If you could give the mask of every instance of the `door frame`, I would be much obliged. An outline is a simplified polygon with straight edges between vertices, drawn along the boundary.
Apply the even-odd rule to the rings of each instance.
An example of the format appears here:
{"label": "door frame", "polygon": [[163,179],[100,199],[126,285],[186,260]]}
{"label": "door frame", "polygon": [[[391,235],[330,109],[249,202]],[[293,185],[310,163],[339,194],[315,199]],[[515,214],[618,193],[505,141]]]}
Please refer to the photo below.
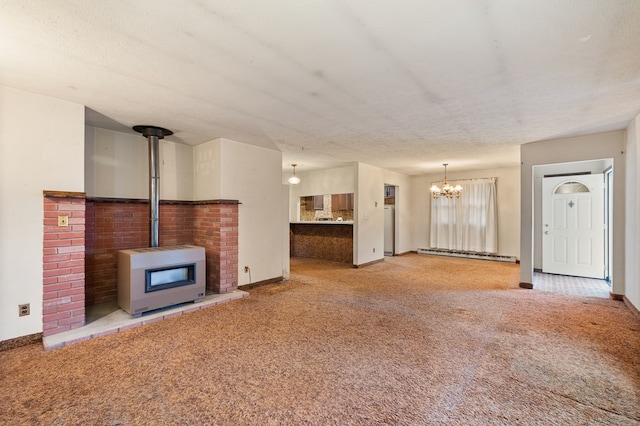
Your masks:
{"label": "door frame", "polygon": [[[614,158],[605,158],[581,161],[547,164],[536,164],[531,166],[531,196],[532,194],[531,213],[532,224],[531,231],[531,262],[532,271],[541,272],[542,268],[542,234],[543,230],[542,215],[542,180],[544,175],[577,175],[591,172],[596,173],[603,173],[610,169],[615,177]],[[610,231],[610,239],[605,238],[605,242],[609,247],[609,276],[612,277],[613,259],[613,249],[615,239],[611,222]],[[612,177],[610,189],[610,197],[605,198],[605,209],[612,211],[615,183]]]}
{"label": "door frame", "polygon": [[605,280],[610,287],[611,285],[611,269],[613,261],[613,253],[612,249],[613,245],[612,219],[613,215],[613,167],[611,166],[604,170],[605,210]]}
{"label": "door frame", "polygon": [[[398,185],[389,184],[385,183],[383,188],[384,192],[383,193],[385,197],[382,199],[386,198],[387,191],[387,187],[394,187],[394,201],[392,205],[394,206],[393,227],[393,251],[391,256],[395,256],[397,254],[399,245],[399,214],[398,209],[399,187]],[[384,237],[384,226],[383,229],[383,248],[385,244]],[[383,209],[386,204],[383,200]],[[386,254],[383,249],[383,255],[386,256]]]}

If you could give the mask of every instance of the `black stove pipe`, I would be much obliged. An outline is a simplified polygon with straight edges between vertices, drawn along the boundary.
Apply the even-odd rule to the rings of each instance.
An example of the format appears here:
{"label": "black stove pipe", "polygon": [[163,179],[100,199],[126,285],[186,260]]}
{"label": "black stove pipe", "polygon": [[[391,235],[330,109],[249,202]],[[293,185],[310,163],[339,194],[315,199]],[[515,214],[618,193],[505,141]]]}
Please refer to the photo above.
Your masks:
{"label": "black stove pipe", "polygon": [[159,152],[159,139],[162,139],[166,136],[170,136],[174,133],[170,130],[155,126],[143,125],[133,126],[133,130],[140,133],[148,139],[149,173],[149,188],[150,210],[150,247],[159,247]]}

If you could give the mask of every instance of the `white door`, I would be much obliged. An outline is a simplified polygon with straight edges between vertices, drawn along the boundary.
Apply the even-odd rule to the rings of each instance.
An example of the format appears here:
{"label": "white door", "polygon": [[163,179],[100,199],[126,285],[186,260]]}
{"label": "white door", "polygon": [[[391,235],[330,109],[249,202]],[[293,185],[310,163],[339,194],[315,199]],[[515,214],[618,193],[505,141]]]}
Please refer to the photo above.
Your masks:
{"label": "white door", "polygon": [[588,277],[604,279],[604,187],[602,174],[589,175],[553,177],[543,178],[543,268],[543,272],[548,273]]}

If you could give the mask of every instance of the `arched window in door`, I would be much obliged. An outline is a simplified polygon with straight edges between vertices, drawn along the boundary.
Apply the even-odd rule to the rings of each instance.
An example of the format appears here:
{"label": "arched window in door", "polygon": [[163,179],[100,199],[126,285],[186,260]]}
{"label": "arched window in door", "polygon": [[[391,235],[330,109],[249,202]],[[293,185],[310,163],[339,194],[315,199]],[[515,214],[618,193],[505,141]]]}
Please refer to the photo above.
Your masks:
{"label": "arched window in door", "polygon": [[582,193],[586,193],[590,192],[588,187],[583,184],[579,182],[569,181],[562,184],[558,185],[554,191],[554,194],[565,194]]}

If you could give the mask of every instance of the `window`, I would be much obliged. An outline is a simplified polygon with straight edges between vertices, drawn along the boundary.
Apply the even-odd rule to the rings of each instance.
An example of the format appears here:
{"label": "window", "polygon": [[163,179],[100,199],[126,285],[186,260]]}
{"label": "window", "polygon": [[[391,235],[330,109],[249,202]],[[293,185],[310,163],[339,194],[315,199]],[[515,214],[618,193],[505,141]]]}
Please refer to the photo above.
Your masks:
{"label": "window", "polygon": [[590,192],[588,188],[583,184],[578,182],[570,181],[571,182],[566,182],[560,185],[555,189],[554,194],[565,194],[582,193],[586,193]]}
{"label": "window", "polygon": [[497,203],[495,178],[458,181],[454,183],[462,185],[462,195],[460,199],[442,197],[435,199],[431,199],[431,223],[430,244],[431,248],[488,253],[497,253],[498,249],[497,220]]}

